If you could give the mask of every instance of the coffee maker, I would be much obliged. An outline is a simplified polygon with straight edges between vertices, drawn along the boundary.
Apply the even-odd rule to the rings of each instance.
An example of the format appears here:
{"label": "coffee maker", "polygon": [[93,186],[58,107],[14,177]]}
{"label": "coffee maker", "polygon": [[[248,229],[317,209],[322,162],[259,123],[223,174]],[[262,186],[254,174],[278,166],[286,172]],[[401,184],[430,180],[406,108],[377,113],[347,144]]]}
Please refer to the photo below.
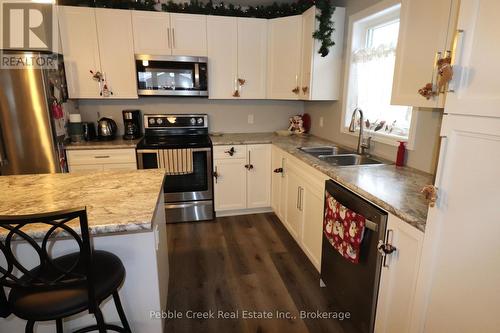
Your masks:
{"label": "coffee maker", "polygon": [[123,138],[127,140],[138,139],[141,135],[141,114],[140,110],[123,110],[122,113],[123,114],[124,132]]}

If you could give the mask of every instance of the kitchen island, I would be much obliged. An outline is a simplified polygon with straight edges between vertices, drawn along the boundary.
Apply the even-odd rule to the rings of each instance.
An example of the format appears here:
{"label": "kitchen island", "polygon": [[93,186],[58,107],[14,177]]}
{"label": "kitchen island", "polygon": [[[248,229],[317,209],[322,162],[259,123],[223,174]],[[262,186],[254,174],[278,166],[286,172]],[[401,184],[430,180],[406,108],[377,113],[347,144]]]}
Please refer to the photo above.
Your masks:
{"label": "kitchen island", "polygon": [[[133,331],[138,332],[163,332],[163,320],[151,318],[151,311],[160,311],[166,309],[168,281],[168,256],[163,191],[164,172],[160,170],[121,171],[88,173],[5,176],[0,177],[0,215],[21,215],[47,212],[78,207],[86,207],[87,211],[89,227],[95,249],[110,251],[120,257],[126,269],[126,280],[119,291],[127,317]],[[96,322],[85,312],[64,320],[64,329],[70,331]],[[6,319],[0,319],[0,332],[24,332],[25,321],[12,315]],[[34,267],[37,263],[37,257],[26,243],[19,241],[15,246],[16,256]],[[62,237],[54,242],[53,252],[55,256],[76,250],[74,241]],[[120,323],[112,300],[107,299],[100,305],[107,323]],[[43,237],[46,228],[42,226],[25,226],[22,230],[33,238]],[[37,323],[36,332],[55,332],[55,322]],[[0,231],[0,240],[5,237],[6,232]]]}

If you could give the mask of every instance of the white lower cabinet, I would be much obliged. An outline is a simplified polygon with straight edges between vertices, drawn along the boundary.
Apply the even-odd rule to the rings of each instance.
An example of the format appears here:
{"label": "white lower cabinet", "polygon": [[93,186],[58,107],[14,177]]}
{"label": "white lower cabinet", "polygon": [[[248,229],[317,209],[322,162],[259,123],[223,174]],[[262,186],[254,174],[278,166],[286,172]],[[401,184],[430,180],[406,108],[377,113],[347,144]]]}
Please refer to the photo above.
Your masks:
{"label": "white lower cabinet", "polygon": [[423,232],[402,221],[393,215],[389,215],[387,226],[387,239],[397,250],[392,254],[387,256],[385,264],[382,268],[379,289],[378,301],[375,328],[375,333],[402,333],[409,332],[412,313],[415,302],[415,294],[422,250],[423,238]]}
{"label": "white lower cabinet", "polygon": [[[273,145],[272,150],[272,187],[271,201],[273,210],[315,267],[320,272],[321,262],[325,182],[329,177]],[[398,250],[387,257],[381,273],[375,328],[375,333],[400,333],[409,332],[411,317],[414,305],[415,293],[422,249],[423,232],[402,221],[389,213],[386,239]]]}
{"label": "white lower cabinet", "polygon": [[317,170],[276,147],[273,147],[272,154],[272,205],[273,209],[287,229],[297,242],[319,272],[321,261],[321,251],[323,216],[323,204],[325,180],[329,178]]}
{"label": "white lower cabinet", "polygon": [[272,152],[272,160],[271,165],[272,175],[271,184],[272,182],[271,193],[271,206],[276,215],[281,219],[284,220],[285,215],[286,201],[285,194],[286,196],[285,165],[286,160],[285,153],[281,150],[273,145],[271,150]]}
{"label": "white lower cabinet", "polygon": [[219,212],[226,211],[262,208],[270,207],[271,203],[271,146],[268,144],[258,144],[254,145],[214,146],[214,181],[215,211]]}
{"label": "white lower cabinet", "polygon": [[67,150],[66,154],[69,172],[90,172],[110,170],[136,170],[137,168],[135,149],[94,149],[92,150]]}

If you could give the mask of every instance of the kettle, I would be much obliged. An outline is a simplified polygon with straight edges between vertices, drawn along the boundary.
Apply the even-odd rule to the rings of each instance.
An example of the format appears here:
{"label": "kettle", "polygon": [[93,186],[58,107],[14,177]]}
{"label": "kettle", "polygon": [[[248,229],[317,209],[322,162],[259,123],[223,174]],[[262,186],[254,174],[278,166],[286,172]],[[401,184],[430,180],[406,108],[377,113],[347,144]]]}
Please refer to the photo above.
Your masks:
{"label": "kettle", "polygon": [[102,117],[102,118],[98,120],[98,124],[97,128],[98,134],[99,139],[104,140],[110,140],[114,139],[115,136],[117,131],[117,127],[116,123],[113,119],[104,117]]}

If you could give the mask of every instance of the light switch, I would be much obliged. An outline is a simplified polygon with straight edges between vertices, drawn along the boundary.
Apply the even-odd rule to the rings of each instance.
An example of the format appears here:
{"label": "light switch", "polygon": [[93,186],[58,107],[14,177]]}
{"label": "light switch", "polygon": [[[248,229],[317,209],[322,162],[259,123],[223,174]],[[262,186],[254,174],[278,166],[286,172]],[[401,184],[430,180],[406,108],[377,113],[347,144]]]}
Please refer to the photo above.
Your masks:
{"label": "light switch", "polygon": [[321,117],[319,119],[319,126],[322,128],[324,125],[324,119],[325,118]]}
{"label": "light switch", "polygon": [[253,114],[249,114],[248,117],[248,124],[254,124],[254,116]]}

